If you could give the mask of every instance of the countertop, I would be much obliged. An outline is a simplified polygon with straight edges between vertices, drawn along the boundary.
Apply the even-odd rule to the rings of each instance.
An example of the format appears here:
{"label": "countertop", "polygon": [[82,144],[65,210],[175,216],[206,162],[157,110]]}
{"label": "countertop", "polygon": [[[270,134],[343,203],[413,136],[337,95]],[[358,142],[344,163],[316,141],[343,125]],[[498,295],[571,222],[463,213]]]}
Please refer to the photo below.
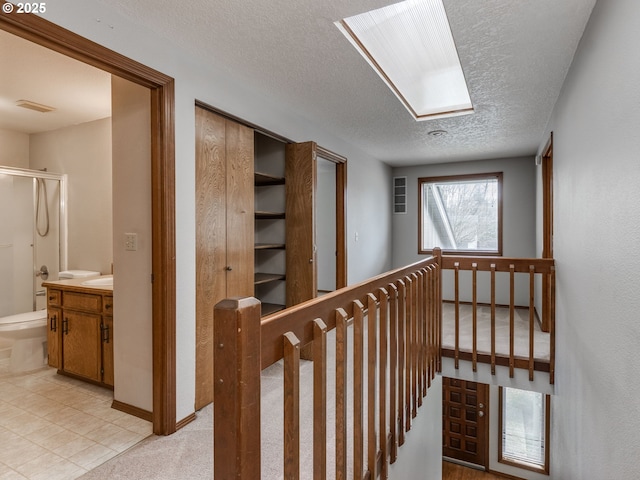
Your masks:
{"label": "countertop", "polygon": [[46,281],[42,282],[42,286],[46,287],[78,291],[90,293],[106,293],[104,292],[113,293],[113,285],[83,285],[83,282],[93,279],[101,278],[101,276],[93,276],[91,277],[85,277],[81,278],[52,281]]}

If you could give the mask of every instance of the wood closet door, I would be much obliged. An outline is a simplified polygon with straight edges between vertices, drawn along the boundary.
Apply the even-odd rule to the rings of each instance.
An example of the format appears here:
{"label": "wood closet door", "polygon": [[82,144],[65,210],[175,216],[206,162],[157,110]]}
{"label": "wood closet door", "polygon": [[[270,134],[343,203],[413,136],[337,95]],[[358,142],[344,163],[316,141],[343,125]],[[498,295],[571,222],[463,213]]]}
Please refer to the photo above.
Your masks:
{"label": "wood closet door", "polygon": [[227,159],[226,182],[226,254],[227,258],[226,297],[240,296],[245,297],[254,295],[254,249],[255,245],[254,178],[254,132],[251,128],[226,120],[226,155]]}
{"label": "wood closet door", "polygon": [[443,456],[469,462],[486,468],[487,464],[488,430],[488,385],[457,379],[443,377]]}
{"label": "wood closet door", "polygon": [[249,296],[253,294],[253,231],[254,225],[253,202],[253,130],[198,107],[196,111],[196,366],[195,409],[198,410],[213,401],[213,308],[219,301],[232,296]]}
{"label": "wood closet door", "polygon": [[316,234],[315,229],[316,222],[315,218],[316,170],[316,144],[311,142],[286,145],[286,247],[287,252],[286,259],[286,303],[288,307],[316,297],[317,293],[317,275],[315,243]]}

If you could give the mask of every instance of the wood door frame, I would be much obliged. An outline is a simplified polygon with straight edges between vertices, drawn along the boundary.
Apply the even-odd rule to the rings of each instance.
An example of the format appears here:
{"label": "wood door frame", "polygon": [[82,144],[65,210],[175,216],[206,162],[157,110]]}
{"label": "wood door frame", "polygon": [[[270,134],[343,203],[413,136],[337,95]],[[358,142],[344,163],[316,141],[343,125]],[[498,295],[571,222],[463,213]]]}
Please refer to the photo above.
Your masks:
{"label": "wood door frame", "polygon": [[317,144],[316,149],[317,156],[336,164],[336,290],[347,286],[347,261],[346,257],[347,253],[346,240],[346,208],[347,192],[346,188],[347,176],[347,158],[318,145]]}
{"label": "wood door frame", "polygon": [[[542,229],[542,258],[553,258],[553,132],[551,132],[549,140],[543,151],[542,158]],[[543,332],[550,332],[551,301],[552,295],[550,278],[546,275],[542,275],[542,319],[541,328]]]}
{"label": "wood door frame", "polygon": [[152,242],[152,299],[153,317],[152,321],[153,365],[153,430],[155,434],[167,435],[176,431],[176,326],[175,227],[175,108],[174,79],[61,27],[40,17],[30,14],[19,14],[15,13],[0,15],[0,29],[32,42],[150,89],[151,97],[151,120]]}

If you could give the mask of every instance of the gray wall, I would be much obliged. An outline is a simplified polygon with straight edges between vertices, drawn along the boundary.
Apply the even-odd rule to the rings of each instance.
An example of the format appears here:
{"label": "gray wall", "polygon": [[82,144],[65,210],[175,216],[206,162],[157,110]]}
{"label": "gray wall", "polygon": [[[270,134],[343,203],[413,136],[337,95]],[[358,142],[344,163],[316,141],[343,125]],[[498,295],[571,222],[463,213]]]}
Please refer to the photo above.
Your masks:
{"label": "gray wall", "polygon": [[[534,157],[513,158],[395,168],[392,176],[407,176],[407,214],[392,214],[393,267],[400,267],[424,259],[426,255],[418,255],[418,178],[422,177],[496,172],[503,172],[503,257],[535,257],[536,205],[536,169]],[[518,274],[516,304],[528,306],[527,279]],[[508,304],[508,279],[504,276],[499,276],[497,303]],[[451,288],[452,280],[445,271],[443,294],[445,299],[453,299],[453,294]],[[462,272],[461,279],[464,285],[462,300],[470,300],[469,288],[470,276]],[[490,302],[488,282],[479,282],[481,288],[479,301]]]}
{"label": "gray wall", "polygon": [[[637,46],[640,42],[640,3],[636,0],[598,0],[573,62],[548,129],[554,132],[554,252],[557,264],[557,331],[556,392],[552,402],[551,478],[567,480],[640,478],[640,465],[636,455],[640,448],[640,382],[637,369],[640,338],[639,312],[640,308],[640,133],[640,60]],[[548,137],[548,130],[540,140],[541,150]]]}

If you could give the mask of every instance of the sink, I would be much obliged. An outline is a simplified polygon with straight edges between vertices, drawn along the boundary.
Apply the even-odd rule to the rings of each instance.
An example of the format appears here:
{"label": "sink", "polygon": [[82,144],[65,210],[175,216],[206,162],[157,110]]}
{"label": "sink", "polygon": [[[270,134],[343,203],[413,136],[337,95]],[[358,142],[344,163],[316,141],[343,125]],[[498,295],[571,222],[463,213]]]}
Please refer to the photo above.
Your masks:
{"label": "sink", "polygon": [[96,278],[90,279],[82,282],[82,285],[87,286],[108,286],[113,287],[113,275],[107,275]]}

